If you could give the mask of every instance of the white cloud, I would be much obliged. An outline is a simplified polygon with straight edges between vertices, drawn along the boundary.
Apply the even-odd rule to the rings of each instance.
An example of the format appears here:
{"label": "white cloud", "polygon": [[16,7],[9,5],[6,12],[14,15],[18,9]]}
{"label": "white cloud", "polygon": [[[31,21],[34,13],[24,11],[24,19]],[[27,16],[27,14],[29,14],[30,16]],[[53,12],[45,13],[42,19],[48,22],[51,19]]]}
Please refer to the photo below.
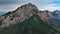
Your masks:
{"label": "white cloud", "polygon": [[39,8],[41,10],[48,10],[52,11],[56,10],[60,10],[60,7],[56,6],[56,4],[48,4],[44,6]]}
{"label": "white cloud", "polygon": [[52,2],[56,1],[60,1],[60,0],[29,0],[31,1],[27,0],[27,2],[30,2],[34,4],[41,10],[48,10],[52,11],[56,10],[60,10],[60,6],[59,6],[56,4]]}
{"label": "white cloud", "polygon": [[16,8],[20,6],[21,5],[0,5],[0,11],[7,12],[15,10]]}
{"label": "white cloud", "polygon": [[[50,10],[50,11],[54,11],[54,10],[60,10],[60,7],[56,5],[58,5],[53,3],[53,1],[57,1],[57,0],[19,0],[17,6],[16,4],[9,4],[9,5],[6,4],[6,5],[0,5],[0,11],[5,11],[6,12],[15,10],[18,7],[24,4],[23,4],[32,3],[32,4],[35,4],[40,10]],[[17,0],[14,0],[17,1]],[[59,0],[58,0],[59,1]],[[20,3],[19,3],[20,2]],[[21,3],[22,2],[22,3]]]}

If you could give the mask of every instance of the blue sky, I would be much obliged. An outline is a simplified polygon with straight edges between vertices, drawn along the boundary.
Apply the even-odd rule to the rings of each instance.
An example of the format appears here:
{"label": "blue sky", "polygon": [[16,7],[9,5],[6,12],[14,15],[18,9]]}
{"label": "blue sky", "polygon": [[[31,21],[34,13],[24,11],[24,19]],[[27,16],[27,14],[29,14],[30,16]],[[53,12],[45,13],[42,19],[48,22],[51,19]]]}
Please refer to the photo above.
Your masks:
{"label": "blue sky", "polygon": [[22,5],[29,3],[35,4],[38,8],[40,10],[48,10],[52,11],[56,10],[60,10],[60,0],[0,0],[0,12],[7,12],[15,10],[16,8]]}

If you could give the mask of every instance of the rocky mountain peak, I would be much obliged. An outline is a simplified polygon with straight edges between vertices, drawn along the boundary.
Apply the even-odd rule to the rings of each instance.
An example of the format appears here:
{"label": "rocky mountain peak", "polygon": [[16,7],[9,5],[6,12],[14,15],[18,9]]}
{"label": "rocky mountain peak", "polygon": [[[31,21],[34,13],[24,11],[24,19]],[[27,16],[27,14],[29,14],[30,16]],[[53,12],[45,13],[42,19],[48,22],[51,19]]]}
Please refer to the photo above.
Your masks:
{"label": "rocky mountain peak", "polygon": [[38,10],[38,9],[34,4],[28,3],[29,4],[22,5],[22,6],[17,8],[16,10],[22,9],[23,10]]}
{"label": "rocky mountain peak", "polygon": [[[48,10],[40,11],[38,9],[34,4],[29,3],[24,5],[23,5],[20,7],[19,7],[15,10],[11,12],[6,13],[6,14],[1,16],[0,19],[1,21],[2,19],[2,25],[0,27],[2,29],[5,27],[7,27],[14,24],[18,24],[20,22],[24,21],[24,20],[29,18],[35,14],[39,15],[40,16],[42,20],[46,20],[53,17],[52,13]],[[56,10],[56,11],[53,12],[58,13],[60,12]]]}
{"label": "rocky mountain peak", "polygon": [[30,3],[26,4],[22,6],[17,8],[15,11],[9,12],[6,14],[2,16],[1,15],[2,25],[1,24],[0,28],[7,27],[11,25],[16,24],[25,20],[26,19],[27,19],[38,12],[38,8],[34,5]]}

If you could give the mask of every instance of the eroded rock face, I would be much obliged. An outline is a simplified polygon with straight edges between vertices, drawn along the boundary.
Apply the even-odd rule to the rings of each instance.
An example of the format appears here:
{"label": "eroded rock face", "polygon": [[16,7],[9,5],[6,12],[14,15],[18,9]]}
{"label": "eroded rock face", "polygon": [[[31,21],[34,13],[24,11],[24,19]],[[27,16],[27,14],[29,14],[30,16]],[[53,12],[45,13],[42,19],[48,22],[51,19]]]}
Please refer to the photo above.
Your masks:
{"label": "eroded rock face", "polygon": [[46,10],[42,11],[41,10],[38,14],[43,21],[46,20],[50,19],[48,18],[53,18],[53,17],[50,11]]}
{"label": "eroded rock face", "polygon": [[3,19],[2,24],[0,27],[0,28],[7,27],[11,25],[16,24],[16,23],[24,21],[26,19],[27,19],[32,16],[32,15],[37,13],[38,11],[37,7],[34,5],[30,3],[28,4],[27,4],[17,8],[15,11],[9,12],[6,14],[2,16],[1,17],[2,21]]}

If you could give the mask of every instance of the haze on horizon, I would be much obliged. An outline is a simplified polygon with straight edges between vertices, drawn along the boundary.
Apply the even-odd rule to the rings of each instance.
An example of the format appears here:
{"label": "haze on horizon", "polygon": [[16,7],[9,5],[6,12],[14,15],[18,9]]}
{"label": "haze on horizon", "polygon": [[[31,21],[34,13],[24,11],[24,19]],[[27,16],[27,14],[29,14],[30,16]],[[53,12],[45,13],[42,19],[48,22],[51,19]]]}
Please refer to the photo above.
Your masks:
{"label": "haze on horizon", "polygon": [[7,12],[15,10],[16,8],[22,5],[30,3],[35,4],[38,8],[40,10],[48,10],[52,11],[56,10],[60,10],[60,0],[0,0],[0,12]]}

